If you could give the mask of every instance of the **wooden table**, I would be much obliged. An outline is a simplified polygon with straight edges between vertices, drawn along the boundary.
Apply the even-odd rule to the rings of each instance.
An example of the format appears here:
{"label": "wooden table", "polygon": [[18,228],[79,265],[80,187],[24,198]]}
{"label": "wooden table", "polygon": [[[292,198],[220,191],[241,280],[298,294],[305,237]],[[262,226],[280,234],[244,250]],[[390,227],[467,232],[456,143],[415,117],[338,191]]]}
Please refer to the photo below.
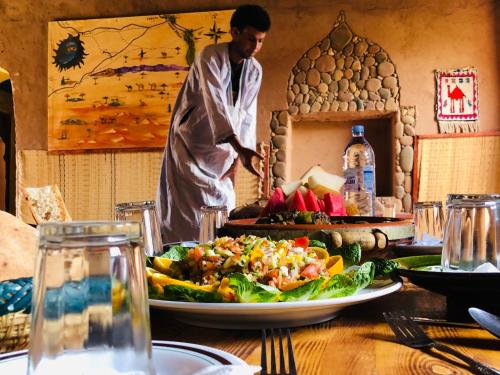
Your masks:
{"label": "wooden table", "polygon": [[[298,375],[383,374],[397,375],[416,374],[470,374],[466,365],[450,356],[452,362],[443,360],[445,355],[435,351],[425,352],[404,346],[396,342],[393,333],[383,319],[382,312],[387,311],[405,310],[415,316],[438,318],[445,318],[445,298],[417,287],[407,282],[402,290],[379,299],[353,306],[344,310],[338,318],[324,323],[292,329],[292,335]],[[260,365],[260,331],[234,331],[202,328],[186,325],[173,319],[167,311],[152,309],[151,316],[153,339],[189,342],[210,346],[229,352],[241,358],[250,364]],[[500,369],[500,341],[485,330],[472,328],[459,328],[446,326],[426,326],[426,331],[432,338],[449,345],[481,362]]]}

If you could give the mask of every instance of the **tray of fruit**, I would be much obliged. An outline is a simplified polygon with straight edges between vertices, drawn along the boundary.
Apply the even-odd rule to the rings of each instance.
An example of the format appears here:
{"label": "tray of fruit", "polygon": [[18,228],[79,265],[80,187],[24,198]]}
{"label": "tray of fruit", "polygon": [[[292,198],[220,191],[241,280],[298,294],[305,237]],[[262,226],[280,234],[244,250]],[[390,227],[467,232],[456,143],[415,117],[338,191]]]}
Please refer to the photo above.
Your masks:
{"label": "tray of fruit", "polygon": [[228,221],[220,231],[220,235],[235,236],[246,234],[268,237],[274,240],[291,239],[303,236],[325,242],[330,250],[354,243],[360,243],[363,250],[371,250],[384,249],[391,246],[410,243],[414,235],[414,225],[409,219],[369,216],[358,216],[359,212],[353,202],[345,202],[340,192],[344,180],[340,177],[330,174],[319,168],[313,168],[311,173],[305,175],[299,180],[276,187],[264,207],[259,210],[251,209],[255,217],[239,218]]}

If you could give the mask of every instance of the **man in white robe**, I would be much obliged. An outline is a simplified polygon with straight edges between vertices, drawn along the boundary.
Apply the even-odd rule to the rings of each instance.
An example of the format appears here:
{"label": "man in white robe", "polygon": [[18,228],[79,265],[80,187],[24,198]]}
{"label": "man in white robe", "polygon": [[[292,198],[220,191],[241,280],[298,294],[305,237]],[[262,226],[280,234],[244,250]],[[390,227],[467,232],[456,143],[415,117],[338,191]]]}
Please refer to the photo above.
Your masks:
{"label": "man in white robe", "polygon": [[261,47],[270,25],[269,15],[262,7],[254,5],[243,5],[236,10],[231,19],[232,42],[206,46],[196,58],[179,93],[173,110],[168,139],[165,149],[158,190],[157,204],[163,243],[198,240],[199,233],[201,205],[226,205],[229,212],[235,205],[235,195],[233,187],[234,174],[238,159],[246,169],[260,177],[260,173],[253,164],[253,158],[263,158],[256,150],[256,105],[262,77],[261,66],[254,57]]}

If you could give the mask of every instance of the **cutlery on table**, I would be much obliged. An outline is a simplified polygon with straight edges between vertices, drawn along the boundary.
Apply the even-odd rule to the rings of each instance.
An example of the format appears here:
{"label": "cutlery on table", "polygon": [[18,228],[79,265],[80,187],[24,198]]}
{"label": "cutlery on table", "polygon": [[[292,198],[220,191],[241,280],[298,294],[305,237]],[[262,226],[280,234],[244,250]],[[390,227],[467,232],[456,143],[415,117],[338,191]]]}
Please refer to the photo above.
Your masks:
{"label": "cutlery on table", "polygon": [[410,317],[414,322],[426,324],[431,325],[436,325],[449,326],[465,328],[470,328],[477,329],[481,328],[479,324],[472,322],[458,322],[450,321],[442,319],[438,319],[412,316],[413,317]]}
{"label": "cutlery on table", "polygon": [[397,340],[401,343],[407,346],[418,349],[430,348],[434,348],[440,351],[453,355],[469,365],[474,373],[490,375],[500,375],[499,371],[482,364],[452,348],[448,346],[435,341],[429,338],[419,326],[409,317],[401,313],[385,313],[384,311],[383,316],[396,336]]}
{"label": "cutlery on table", "polygon": [[[287,341],[288,363],[288,373],[286,367],[285,353],[283,345],[283,334],[282,329],[277,329],[279,340],[279,365],[280,369],[278,373],[277,371],[274,338],[275,334],[275,330],[271,329],[269,334],[270,340],[270,346],[269,350],[266,349],[267,339],[266,330],[262,328],[261,335],[261,375],[297,375],[290,330],[288,327],[285,331]],[[268,371],[267,360],[268,351],[270,356],[270,371]]]}
{"label": "cutlery on table", "polygon": [[472,318],[482,327],[500,339],[500,316],[495,315],[487,312],[478,308],[469,308],[468,311]]}

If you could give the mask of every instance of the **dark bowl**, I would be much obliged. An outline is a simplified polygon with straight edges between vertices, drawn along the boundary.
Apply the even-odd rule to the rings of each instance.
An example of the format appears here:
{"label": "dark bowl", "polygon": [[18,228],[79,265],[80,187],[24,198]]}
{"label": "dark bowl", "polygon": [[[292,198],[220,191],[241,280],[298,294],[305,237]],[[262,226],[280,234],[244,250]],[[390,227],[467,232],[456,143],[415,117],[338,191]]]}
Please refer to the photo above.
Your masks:
{"label": "dark bowl", "polygon": [[440,265],[441,261],[441,255],[422,255],[393,259],[399,262],[400,265],[396,272],[400,276],[408,278],[410,282],[418,286],[433,292],[446,296],[446,311],[447,319],[454,321],[470,321],[471,319],[467,311],[469,307],[478,307],[495,314],[500,314],[500,273],[450,272],[444,272],[436,270]]}
{"label": "dark bowl", "polygon": [[393,259],[401,263],[397,273],[401,276],[407,277],[412,283],[428,290],[444,295],[455,295],[460,296],[464,299],[471,296],[483,296],[489,298],[500,298],[500,273],[450,272],[445,272],[433,270],[430,268],[439,266],[441,262],[441,255],[423,255]]}

